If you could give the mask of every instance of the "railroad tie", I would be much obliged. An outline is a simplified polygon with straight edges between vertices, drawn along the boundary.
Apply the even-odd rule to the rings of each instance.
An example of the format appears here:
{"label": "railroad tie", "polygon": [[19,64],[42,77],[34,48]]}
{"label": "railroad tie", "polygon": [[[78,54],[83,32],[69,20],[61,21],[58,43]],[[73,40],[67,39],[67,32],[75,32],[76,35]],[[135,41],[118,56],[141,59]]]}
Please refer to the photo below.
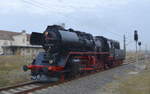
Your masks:
{"label": "railroad tie", "polygon": [[13,94],[11,92],[5,91],[1,91],[0,94]]}

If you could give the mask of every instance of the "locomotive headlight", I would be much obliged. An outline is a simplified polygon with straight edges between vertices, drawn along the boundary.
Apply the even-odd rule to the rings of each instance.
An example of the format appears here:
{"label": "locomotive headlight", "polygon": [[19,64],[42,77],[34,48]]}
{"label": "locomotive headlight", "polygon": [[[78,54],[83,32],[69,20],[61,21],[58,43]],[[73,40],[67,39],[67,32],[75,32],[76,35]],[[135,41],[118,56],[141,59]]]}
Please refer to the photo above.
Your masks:
{"label": "locomotive headlight", "polygon": [[29,70],[28,69],[28,68],[25,64],[23,67],[24,72],[25,71]]}
{"label": "locomotive headlight", "polygon": [[54,61],[53,60],[49,60],[49,62],[51,65]]}
{"label": "locomotive headlight", "polygon": [[48,36],[49,33],[47,32],[45,32],[45,36]]}

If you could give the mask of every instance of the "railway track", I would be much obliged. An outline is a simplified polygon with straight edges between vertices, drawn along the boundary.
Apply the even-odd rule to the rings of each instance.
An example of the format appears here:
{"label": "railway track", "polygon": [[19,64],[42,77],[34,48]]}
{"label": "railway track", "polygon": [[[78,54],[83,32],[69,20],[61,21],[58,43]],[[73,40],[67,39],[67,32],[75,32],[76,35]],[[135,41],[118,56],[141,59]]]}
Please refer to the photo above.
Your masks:
{"label": "railway track", "polygon": [[2,88],[0,88],[0,94],[22,94],[27,91],[38,88],[42,86],[43,86],[43,85],[37,82],[33,81],[32,82],[28,82],[16,85]]}
{"label": "railway track", "polygon": [[[33,92],[37,90],[39,90],[50,87],[51,85],[51,87],[57,85],[70,81],[70,80],[67,80],[62,82],[48,83],[42,83],[34,81],[20,84],[12,86],[1,88],[0,89],[0,94],[27,94],[31,92]],[[70,79],[72,80],[74,79]]]}
{"label": "railway track", "polygon": [[[21,84],[20,84],[13,86],[5,87],[0,89],[0,94],[27,94],[31,92],[33,92],[37,90],[39,90],[50,87],[51,85],[51,87],[54,86],[65,83],[66,82],[68,82],[72,80],[78,79],[80,77],[76,78],[73,78],[71,79],[58,82],[50,83],[45,83],[33,82],[29,82]],[[88,75],[85,75],[81,77],[87,76]]]}
{"label": "railway track", "polygon": [[[27,94],[31,92],[33,92],[37,90],[39,90],[50,87],[51,85],[51,87],[57,85],[67,82],[73,80],[79,79],[79,78],[87,76],[98,73],[99,72],[101,71],[95,71],[97,72],[92,72],[88,74],[87,74],[74,78],[60,82],[50,83],[40,83],[35,81],[33,82],[29,82],[20,84],[13,86],[6,87],[2,88],[0,88],[0,94]],[[126,63],[122,64],[121,66],[129,64],[136,62],[136,60],[134,59],[129,59],[131,60],[127,60]]]}
{"label": "railway track", "polygon": [[80,76],[66,80],[52,83],[45,83],[33,82],[29,82],[21,84],[20,84],[13,86],[5,87],[0,89],[0,94],[26,94],[39,90],[54,86],[68,82],[74,80],[76,80],[83,77],[98,73],[98,71],[96,72],[91,72],[91,73]]}
{"label": "railway track", "polygon": [[[136,62],[136,58],[130,58],[126,60],[125,59],[124,64],[136,63],[134,62]],[[138,57],[138,61],[147,60],[145,59],[150,59],[150,55],[148,54],[147,56],[147,54],[144,56],[140,56]]]}
{"label": "railway track", "polygon": [[126,61],[125,59],[124,64],[128,64],[136,62],[136,59],[132,58],[127,60]]}

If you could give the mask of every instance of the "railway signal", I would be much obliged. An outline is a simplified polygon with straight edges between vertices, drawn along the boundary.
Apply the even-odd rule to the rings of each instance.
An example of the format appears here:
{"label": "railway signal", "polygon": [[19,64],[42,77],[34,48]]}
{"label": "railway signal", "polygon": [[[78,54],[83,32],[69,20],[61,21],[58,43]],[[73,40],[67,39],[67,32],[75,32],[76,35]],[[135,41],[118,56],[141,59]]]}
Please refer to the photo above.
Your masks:
{"label": "railway signal", "polygon": [[139,47],[139,51],[141,51],[141,47],[142,43],[140,42],[138,42]]}
{"label": "railway signal", "polygon": [[138,45],[141,46],[141,42],[138,42]]}
{"label": "railway signal", "polygon": [[138,36],[138,31],[136,29],[134,32],[134,39],[136,43],[136,54],[137,52],[137,48]]}
{"label": "railway signal", "polygon": [[135,43],[136,47],[136,61],[138,64],[138,56],[137,49],[138,37],[138,31],[136,29],[134,32],[134,38],[136,45]]}

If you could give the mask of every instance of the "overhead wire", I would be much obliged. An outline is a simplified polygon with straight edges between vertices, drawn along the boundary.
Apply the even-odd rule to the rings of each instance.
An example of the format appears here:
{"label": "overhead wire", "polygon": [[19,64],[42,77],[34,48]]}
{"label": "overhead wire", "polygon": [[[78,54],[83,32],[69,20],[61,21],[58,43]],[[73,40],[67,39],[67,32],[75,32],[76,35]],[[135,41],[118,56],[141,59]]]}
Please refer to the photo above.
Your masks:
{"label": "overhead wire", "polygon": [[[50,14],[51,12],[52,9],[54,9],[54,10],[58,8],[51,7],[53,8],[46,6],[46,5],[39,2],[35,0],[20,0],[27,4],[41,9],[44,10],[46,9],[47,10],[47,14]],[[65,19],[68,18],[68,15],[62,14],[64,15],[60,15],[63,13],[63,10],[62,12],[60,11],[55,11],[57,14],[58,15],[62,16],[60,18],[61,19]],[[74,19],[69,19],[72,20]],[[65,22],[60,22],[63,23]],[[48,12],[49,10],[50,12]],[[62,20],[62,21],[63,21],[64,20]],[[59,22],[59,24],[60,24],[60,23]]]}
{"label": "overhead wire", "polygon": [[108,31],[106,32],[110,32],[110,33],[122,38],[124,36],[119,34],[120,33],[111,32],[113,31]]}
{"label": "overhead wire", "polygon": [[105,30],[106,33],[110,33],[116,36],[121,39],[123,39],[123,35],[120,34],[112,31],[113,30],[108,30],[110,29],[106,28],[107,24],[105,27],[106,32]]}
{"label": "overhead wire", "polygon": [[[27,4],[31,4],[29,5],[42,9],[50,9],[50,8],[43,4],[35,0],[29,0],[31,1],[27,0],[20,0]],[[118,33],[114,32],[113,32],[109,30],[107,30],[107,32],[111,32],[110,33],[115,35],[121,38],[124,36]],[[67,16],[63,15],[61,16],[65,17]],[[53,6],[53,8],[54,8],[54,7]]]}
{"label": "overhead wire", "polygon": [[45,9],[45,7],[43,7],[32,2],[25,0],[20,0],[23,1],[25,3],[38,8]]}
{"label": "overhead wire", "polygon": [[[46,9],[50,9],[50,7],[46,6],[46,5],[39,2],[35,0],[31,0],[27,2],[31,2],[40,6],[41,6]],[[53,9],[57,9],[58,8],[52,7]],[[26,0],[26,1],[27,1],[28,0]]]}

